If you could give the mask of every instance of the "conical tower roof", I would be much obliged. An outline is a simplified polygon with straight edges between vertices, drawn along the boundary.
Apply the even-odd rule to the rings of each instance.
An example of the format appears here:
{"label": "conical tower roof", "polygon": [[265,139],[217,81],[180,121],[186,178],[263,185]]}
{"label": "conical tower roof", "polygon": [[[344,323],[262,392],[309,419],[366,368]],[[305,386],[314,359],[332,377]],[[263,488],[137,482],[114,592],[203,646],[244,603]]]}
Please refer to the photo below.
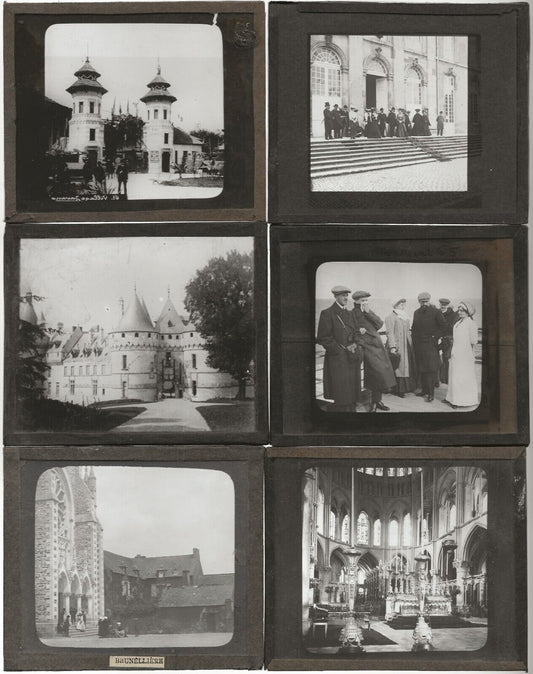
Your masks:
{"label": "conical tower roof", "polygon": [[26,301],[20,303],[19,314],[19,319],[35,326],[38,325],[38,318],[32,303],[32,294],[27,292],[26,297]]}
{"label": "conical tower roof", "polygon": [[162,100],[164,100],[171,103],[177,100],[175,96],[168,91],[170,84],[165,80],[161,74],[161,67],[158,65],[156,76],[149,82],[147,86],[149,90],[140,100],[144,102]]}
{"label": "conical tower roof", "polygon": [[73,74],[78,78],[70,87],[66,89],[67,92],[72,94],[78,91],[85,90],[91,90],[99,92],[103,95],[108,91],[99,83],[97,79],[100,75],[93,67],[90,63],[88,57],[80,69],[79,69]]}
{"label": "conical tower roof", "polygon": [[162,334],[179,333],[185,330],[185,327],[181,318],[177,312],[169,295],[163,307],[159,317],[156,322],[156,329]]}
{"label": "conical tower roof", "polygon": [[138,297],[135,291],[133,297],[127,309],[117,325],[115,332],[149,332],[154,330],[154,327],[146,309],[142,304]]}

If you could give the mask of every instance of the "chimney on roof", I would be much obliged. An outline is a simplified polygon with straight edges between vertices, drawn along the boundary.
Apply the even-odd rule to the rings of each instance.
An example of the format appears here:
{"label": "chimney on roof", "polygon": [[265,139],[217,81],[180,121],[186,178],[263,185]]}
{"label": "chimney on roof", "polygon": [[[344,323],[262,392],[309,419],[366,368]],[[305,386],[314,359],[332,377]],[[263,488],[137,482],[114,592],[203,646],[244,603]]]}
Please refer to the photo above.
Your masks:
{"label": "chimney on roof", "polygon": [[193,556],[197,559],[199,559],[199,549],[197,548],[193,548]]}
{"label": "chimney on roof", "polygon": [[184,581],[184,585],[190,585],[190,578],[189,574],[190,574],[189,570],[183,570],[182,574],[185,582]]}

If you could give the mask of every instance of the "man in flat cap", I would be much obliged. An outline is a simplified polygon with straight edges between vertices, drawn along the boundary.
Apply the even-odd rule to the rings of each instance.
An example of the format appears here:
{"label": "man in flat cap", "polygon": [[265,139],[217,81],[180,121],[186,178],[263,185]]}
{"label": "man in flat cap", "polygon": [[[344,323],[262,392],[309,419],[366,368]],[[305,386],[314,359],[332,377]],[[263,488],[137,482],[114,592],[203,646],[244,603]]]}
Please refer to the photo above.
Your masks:
{"label": "man in flat cap", "polygon": [[440,310],[447,323],[447,329],[440,339],[439,347],[442,362],[439,373],[440,382],[448,384],[449,361],[453,344],[453,327],[459,318],[457,313],[451,305],[451,301],[447,298],[440,298],[439,301]]}
{"label": "man in flat cap", "polygon": [[422,390],[416,395],[425,397],[427,402],[432,402],[434,398],[434,389],[438,382],[438,376],[441,363],[439,355],[438,341],[447,330],[448,326],[443,314],[434,306],[430,304],[431,295],[427,292],[421,292],[418,296],[420,307],[414,312],[411,333],[417,368],[420,377]]}
{"label": "man in flat cap", "polygon": [[368,303],[369,291],[357,291],[352,296],[354,303],[353,313],[355,326],[359,334],[358,342],[363,347],[364,369],[364,378],[365,388],[371,391],[372,397],[370,411],[374,413],[378,410],[387,411],[391,409],[382,402],[382,393],[387,392],[396,385],[396,380],[391,363],[378,331],[384,324],[382,319],[369,309]]}
{"label": "man in flat cap", "polygon": [[350,289],[340,285],[332,288],[331,292],[334,296],[335,300],[332,306],[322,311],[320,315],[316,342],[325,348],[326,352],[324,360],[323,378],[324,398],[334,401],[333,411],[344,412],[355,412],[360,389],[360,366],[362,357],[361,350],[356,343],[356,332],[351,311],[347,307]]}

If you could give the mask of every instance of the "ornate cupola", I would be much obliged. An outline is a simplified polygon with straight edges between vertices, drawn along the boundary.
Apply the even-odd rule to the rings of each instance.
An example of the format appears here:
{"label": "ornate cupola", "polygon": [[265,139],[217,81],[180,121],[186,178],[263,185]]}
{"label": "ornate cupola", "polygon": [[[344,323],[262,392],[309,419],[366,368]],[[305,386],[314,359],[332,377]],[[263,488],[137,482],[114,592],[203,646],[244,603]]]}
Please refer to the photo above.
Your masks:
{"label": "ornate cupola", "polygon": [[147,110],[147,120],[144,126],[144,142],[148,151],[148,169],[150,174],[166,173],[170,171],[170,165],[173,160],[172,154],[173,150],[173,140],[174,132],[171,120],[171,105],[178,99],[168,91],[170,85],[161,74],[161,69],[158,64],[156,76],[147,84],[149,90],[140,100],[145,103]]}
{"label": "ornate cupola", "polygon": [[103,159],[104,147],[104,121],[102,117],[102,97],[107,91],[97,79],[101,76],[92,65],[87,57],[82,67],[74,73],[76,80],[66,91],[72,95],[72,116],[69,122],[69,134],[68,147],[69,151],[77,151],[86,155],[89,161],[94,164]]}

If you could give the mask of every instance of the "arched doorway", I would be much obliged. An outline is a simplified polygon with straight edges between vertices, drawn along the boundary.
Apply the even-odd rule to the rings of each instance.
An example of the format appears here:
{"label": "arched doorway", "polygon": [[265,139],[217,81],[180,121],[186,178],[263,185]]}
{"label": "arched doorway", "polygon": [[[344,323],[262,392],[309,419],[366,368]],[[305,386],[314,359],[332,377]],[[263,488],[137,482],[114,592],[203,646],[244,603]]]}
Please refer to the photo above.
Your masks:
{"label": "arched doorway", "polygon": [[382,107],[387,113],[388,109],[388,85],[387,72],[382,62],[377,59],[373,59],[369,64],[366,72],[365,85],[365,108],[374,108],[378,110]]}
{"label": "arched doorway", "polygon": [[486,615],[487,598],[486,585],[487,541],[487,533],[486,529],[480,526],[476,526],[469,536],[465,546],[464,555],[464,559],[467,563],[468,567],[468,576],[465,583],[465,602],[470,608],[472,614],[476,616],[482,616]]}
{"label": "arched doorway", "polygon": [[57,622],[58,628],[62,625],[65,616],[70,610],[70,585],[66,573],[62,572],[59,577],[58,584],[58,599],[57,603],[58,609]]}
{"label": "arched doorway", "polygon": [[329,101],[331,110],[336,103],[342,108],[341,65],[341,59],[334,49],[324,46],[320,46],[314,50],[311,59],[311,131],[313,138],[324,138],[323,112],[325,103]]}
{"label": "arched doorway", "polygon": [[93,611],[92,590],[90,581],[88,577],[85,577],[82,586],[81,606],[81,610],[85,612],[86,619],[93,619]]}
{"label": "arched doorway", "polygon": [[170,152],[166,151],[162,151],[162,172],[165,173],[169,172],[170,168]]}

